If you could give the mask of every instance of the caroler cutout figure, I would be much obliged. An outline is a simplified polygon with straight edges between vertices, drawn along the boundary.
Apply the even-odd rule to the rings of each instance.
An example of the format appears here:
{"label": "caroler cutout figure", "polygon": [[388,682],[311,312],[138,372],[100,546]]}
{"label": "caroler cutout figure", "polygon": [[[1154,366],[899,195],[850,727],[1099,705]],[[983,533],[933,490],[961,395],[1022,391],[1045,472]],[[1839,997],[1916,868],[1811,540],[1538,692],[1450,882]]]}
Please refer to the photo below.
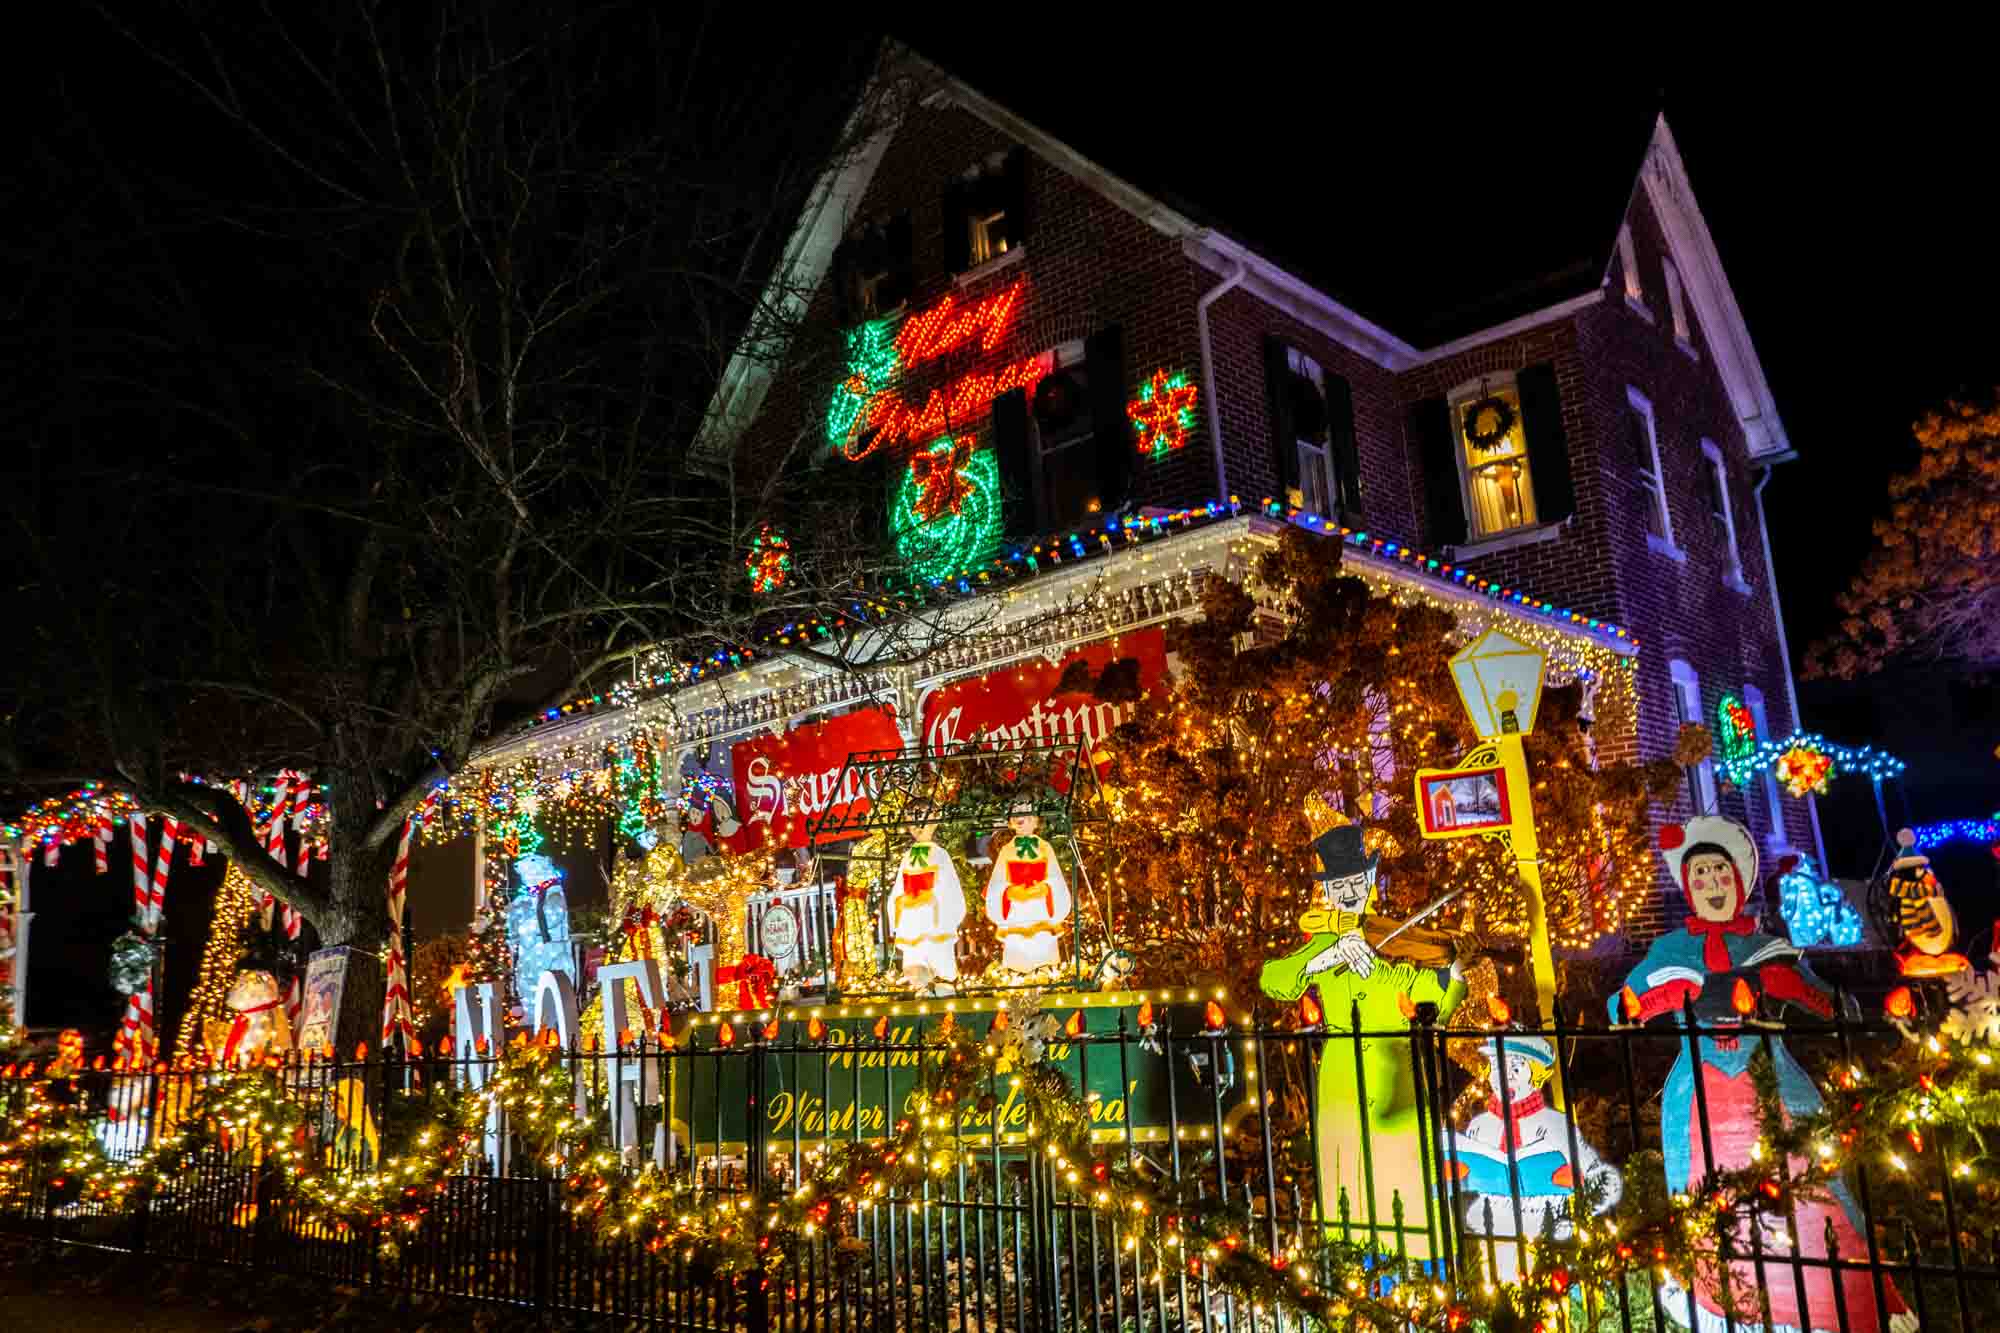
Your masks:
{"label": "caroler cutout figure", "polygon": [[1540,1036],[1510,1032],[1490,1037],[1484,1045],[1491,1091],[1484,1111],[1474,1116],[1463,1131],[1452,1132],[1448,1165],[1455,1171],[1467,1234],[1493,1237],[1494,1278],[1509,1283],[1520,1277],[1522,1244],[1549,1234],[1558,1241],[1573,1237],[1579,1180],[1588,1187],[1591,1210],[1601,1213],[1615,1205],[1622,1195],[1622,1179],[1572,1127],[1566,1115],[1547,1102],[1542,1091],[1557,1063],[1551,1042]]}
{"label": "caroler cutout figure", "polygon": [[1061,936],[1073,909],[1073,899],[1051,843],[1039,835],[1040,822],[1030,801],[1023,799],[1012,807],[1007,830],[995,842],[992,870],[985,896],[985,910],[1002,945],[1001,968],[1016,973],[1032,973],[1061,963]]}
{"label": "caroler cutout figure", "polygon": [[968,907],[950,852],[936,841],[938,811],[933,803],[923,802],[914,807],[914,841],[904,852],[886,906],[891,937],[901,953],[904,982],[921,992],[958,979],[957,940]]}
{"label": "caroler cutout figure", "polygon": [[[1699,1110],[1705,1104],[1716,1171],[1749,1167],[1760,1134],[1750,1061],[1768,1042],[1782,1108],[1788,1119],[1817,1112],[1822,1104],[1812,1081],[1775,1032],[1731,1033],[1766,1004],[1791,1007],[1803,1017],[1831,1019],[1837,999],[1788,940],[1765,932],[1744,907],[1759,864],[1754,842],[1745,828],[1719,816],[1702,816],[1659,830],[1663,857],[1692,909],[1684,928],[1660,935],[1610,1004],[1612,1021],[1650,1022],[1665,1018],[1685,1028],[1689,1003],[1702,1030],[1722,1029],[1681,1044],[1663,1092],[1661,1131],[1666,1183],[1673,1193],[1696,1193],[1710,1173]],[[1739,1259],[1728,1265],[1726,1306],[1720,1265],[1705,1266],[1692,1294],[1700,1333],[1765,1326],[1756,1312],[1759,1292],[1769,1299],[1771,1333],[1902,1332],[1918,1327],[1891,1282],[1883,1279],[1884,1310],[1878,1312],[1873,1281],[1865,1269],[1843,1271],[1838,1301],[1827,1268],[1791,1265],[1792,1243],[1783,1225],[1766,1220],[1760,1238],[1763,1260]],[[1800,1203],[1791,1221],[1803,1257],[1825,1259],[1829,1223],[1842,1258],[1857,1259],[1868,1253],[1856,1210],[1845,1188],[1836,1181],[1829,1200]],[[1753,1245],[1746,1226],[1735,1239],[1735,1253],[1748,1255]],[[1675,1320],[1684,1321],[1687,1295],[1676,1292],[1672,1304]],[[1799,1309],[1802,1283],[1808,1308]]]}

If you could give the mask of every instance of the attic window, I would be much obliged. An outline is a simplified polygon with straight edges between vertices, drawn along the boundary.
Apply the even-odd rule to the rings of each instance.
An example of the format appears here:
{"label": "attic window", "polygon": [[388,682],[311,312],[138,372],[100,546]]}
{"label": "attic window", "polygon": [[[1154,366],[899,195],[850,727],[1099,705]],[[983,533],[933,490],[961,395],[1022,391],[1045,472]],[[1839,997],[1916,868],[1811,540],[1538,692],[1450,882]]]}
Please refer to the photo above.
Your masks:
{"label": "attic window", "polygon": [[1638,267],[1635,242],[1629,224],[1620,227],[1618,235],[1618,248],[1621,264],[1625,297],[1628,303],[1641,310],[1645,309],[1644,292]]}
{"label": "attic window", "polygon": [[1010,152],[994,154],[947,187],[943,203],[945,248],[948,266],[955,275],[995,262],[1022,249],[1027,235],[1026,153],[1017,147]]}
{"label": "attic window", "polygon": [[912,284],[912,227],[907,211],[887,221],[872,222],[855,230],[836,252],[835,267],[843,322],[851,323],[887,315],[901,308],[909,298]]}
{"label": "attic window", "polygon": [[1684,293],[1680,276],[1671,259],[1663,259],[1663,268],[1671,315],[1674,336],[1677,342],[1685,347],[1691,345],[1690,330],[1686,313]]}
{"label": "attic window", "polygon": [[1005,208],[988,213],[974,213],[969,216],[968,246],[970,259],[973,265],[983,264],[1007,252],[1010,247],[1010,218]]}

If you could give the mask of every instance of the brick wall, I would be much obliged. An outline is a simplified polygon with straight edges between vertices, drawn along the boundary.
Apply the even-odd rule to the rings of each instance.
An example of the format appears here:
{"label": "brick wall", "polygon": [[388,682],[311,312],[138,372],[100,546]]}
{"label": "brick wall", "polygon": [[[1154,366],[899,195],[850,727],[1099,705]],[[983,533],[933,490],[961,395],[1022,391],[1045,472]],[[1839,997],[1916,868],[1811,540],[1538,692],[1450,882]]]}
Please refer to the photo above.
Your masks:
{"label": "brick wall", "polygon": [[[1276,496],[1279,483],[1272,439],[1263,346],[1266,335],[1278,336],[1313,357],[1324,370],[1345,377],[1352,389],[1363,514],[1367,531],[1401,543],[1417,541],[1418,510],[1410,453],[1403,446],[1403,429],[1394,374],[1238,287],[1218,300],[1210,309],[1210,330],[1229,489],[1249,505]],[[1221,280],[1206,269],[1190,264],[1204,287]]]}
{"label": "brick wall", "polygon": [[[1213,498],[1217,482],[1207,414],[1220,412],[1228,489],[1252,505],[1276,491],[1263,363],[1263,338],[1276,333],[1352,385],[1365,524],[1387,540],[1436,547],[1422,526],[1424,475],[1406,424],[1409,405],[1481,377],[1546,362],[1554,365],[1577,500],[1576,512],[1554,537],[1461,560],[1480,576],[1631,629],[1641,644],[1636,728],[1600,738],[1607,759],[1663,756],[1673,745],[1677,718],[1668,662],[1685,658],[1701,678],[1703,721],[1712,721],[1721,694],[1750,683],[1761,689],[1773,733],[1792,730],[1743,437],[1697,328],[1687,349],[1676,346],[1661,263],[1664,243],[1642,195],[1629,213],[1650,320],[1628,306],[1616,258],[1601,301],[1563,319],[1394,375],[1240,288],[1210,309],[1216,402],[1203,390],[1198,429],[1180,452],[1135,462],[1132,494],[1141,504],[1175,507]],[[1157,367],[1202,381],[1195,304],[1220,277],[1186,258],[1179,245],[1044,161],[1031,157],[1028,170],[1029,222],[1023,257],[965,283],[955,283],[945,264],[943,191],[969,167],[1015,145],[962,109],[919,108],[896,135],[856,212],[859,218],[912,217],[916,285],[909,309],[921,312],[952,292],[971,300],[1021,281],[1025,293],[1008,344],[977,359],[983,365],[1018,359],[1119,323],[1124,332],[1128,394]],[[1663,471],[1683,563],[1648,549],[1640,489],[1628,462],[1623,423],[1627,384],[1638,387],[1654,405]],[[771,448],[788,423],[821,419],[839,367],[788,368],[775,385],[752,438]],[[1703,438],[1714,441],[1726,460],[1746,595],[1724,584],[1724,541],[1708,513]],[[1723,795],[1722,810],[1765,837],[1770,824],[1761,790]],[[902,391],[913,399],[974,367],[962,357],[909,374]],[[829,283],[812,306],[822,347],[839,347]],[[1637,940],[1680,914],[1664,893],[1642,913]],[[1785,837],[1796,846],[1811,845],[1804,806],[1787,800]],[[1659,813],[1663,819],[1688,815],[1685,795]]]}

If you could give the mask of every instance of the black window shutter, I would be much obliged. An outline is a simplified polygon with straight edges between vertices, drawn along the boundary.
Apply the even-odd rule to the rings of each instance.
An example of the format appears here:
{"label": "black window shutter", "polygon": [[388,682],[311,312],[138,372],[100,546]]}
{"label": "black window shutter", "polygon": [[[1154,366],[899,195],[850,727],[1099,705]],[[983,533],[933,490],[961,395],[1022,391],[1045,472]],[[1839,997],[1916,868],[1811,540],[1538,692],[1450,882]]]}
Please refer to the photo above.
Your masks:
{"label": "black window shutter", "polygon": [[1000,470],[1003,495],[1003,524],[1005,532],[1012,536],[1026,536],[1036,530],[1033,469],[1029,438],[1029,407],[1025,390],[1017,388],[997,397],[993,404],[993,444]]}
{"label": "black window shutter", "polygon": [[969,188],[965,182],[957,181],[946,187],[943,202],[944,254],[948,270],[953,273],[963,272],[970,267],[969,206]]}
{"label": "black window shutter", "polygon": [[1351,386],[1345,378],[1331,372],[1322,373],[1328,428],[1329,449],[1337,479],[1338,503],[1344,517],[1358,525],[1362,515],[1360,469],[1355,428]]}
{"label": "black window shutter", "polygon": [[1560,395],[1553,364],[1543,363],[1524,368],[1518,373],[1516,383],[1538,521],[1545,523],[1557,522],[1574,514],[1576,505],[1570,456],[1563,425]]}
{"label": "black window shutter", "polygon": [[1007,213],[1007,231],[1012,245],[1017,246],[1025,243],[1028,234],[1029,222],[1027,179],[1027,153],[1024,147],[1016,147],[1007,157],[1002,173],[1004,196],[1000,205]]}
{"label": "black window shutter", "polygon": [[1433,397],[1416,402],[1410,409],[1410,434],[1416,445],[1424,477],[1426,529],[1429,542],[1442,546],[1466,541],[1467,527],[1450,412],[1444,397]]}
{"label": "black window shutter", "polygon": [[1300,486],[1298,451],[1293,416],[1291,388],[1291,372],[1287,343],[1276,337],[1267,335],[1264,340],[1264,356],[1271,429],[1271,450],[1278,486],[1277,500],[1285,502],[1290,491]]}
{"label": "black window shutter", "polygon": [[891,310],[911,297],[914,289],[914,259],[913,228],[910,214],[907,210],[900,213],[888,223],[885,230],[887,278],[878,296],[878,307],[884,311]]}
{"label": "black window shutter", "polygon": [[1098,465],[1100,502],[1104,513],[1116,512],[1128,499],[1135,446],[1133,429],[1126,412],[1126,380],[1121,326],[1111,325],[1088,337],[1085,346],[1088,393]]}

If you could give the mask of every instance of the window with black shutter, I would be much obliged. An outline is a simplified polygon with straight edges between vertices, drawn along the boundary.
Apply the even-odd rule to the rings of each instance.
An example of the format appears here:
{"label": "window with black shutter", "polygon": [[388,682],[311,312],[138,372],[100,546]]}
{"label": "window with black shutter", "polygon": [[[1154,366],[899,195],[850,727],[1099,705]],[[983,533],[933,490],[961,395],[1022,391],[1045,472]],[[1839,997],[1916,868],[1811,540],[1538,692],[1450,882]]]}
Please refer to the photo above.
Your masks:
{"label": "window with black shutter", "polygon": [[1281,494],[1288,504],[1321,516],[1339,516],[1359,521],[1360,484],[1351,387],[1345,379],[1323,368],[1311,355],[1274,337],[1266,340],[1266,372],[1270,411],[1273,460]]}
{"label": "window with black shutter", "polygon": [[1055,368],[1036,386],[1031,405],[1034,507],[1039,531],[1054,531],[1087,522],[1094,516],[1114,512],[1126,503],[1130,480],[1131,430],[1124,410],[1125,394],[1122,333],[1112,325],[1079,344],[1067,344],[1054,350]]}
{"label": "window with black shutter", "polygon": [[835,263],[841,318],[846,324],[886,316],[900,309],[910,297],[913,275],[913,231],[908,211],[886,221],[873,222],[857,230],[837,249]]}

